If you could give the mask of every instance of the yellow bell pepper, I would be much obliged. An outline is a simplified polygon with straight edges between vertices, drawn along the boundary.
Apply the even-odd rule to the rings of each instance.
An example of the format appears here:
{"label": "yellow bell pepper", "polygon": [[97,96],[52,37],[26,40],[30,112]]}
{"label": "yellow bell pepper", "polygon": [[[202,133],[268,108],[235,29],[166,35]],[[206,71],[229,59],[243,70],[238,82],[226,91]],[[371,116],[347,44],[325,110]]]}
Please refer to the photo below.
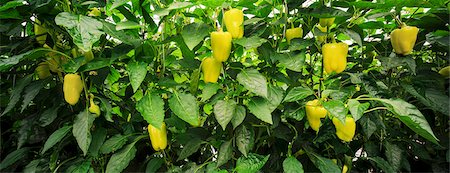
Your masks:
{"label": "yellow bell pepper", "polygon": [[314,99],[316,100],[308,101],[306,104],[306,111],[307,119],[309,123],[311,128],[316,131],[318,131],[320,127],[321,123],[321,118],[325,118],[328,112],[320,103],[318,99]]}
{"label": "yellow bell pepper", "polygon": [[228,32],[224,32],[220,29],[219,31],[213,32],[211,34],[211,46],[213,57],[217,60],[221,62],[225,62],[228,58],[231,50],[231,43],[232,37],[230,33]]}
{"label": "yellow bell pepper", "polygon": [[404,22],[401,26],[401,29],[396,29],[390,33],[391,41],[391,43],[394,50],[397,54],[407,55],[411,53],[415,44],[419,30],[417,27],[411,26],[407,26]]}
{"label": "yellow bell pepper", "polygon": [[243,26],[244,16],[242,10],[237,9],[233,8],[225,12],[223,18],[224,16],[224,22],[228,32],[231,33],[233,39],[234,38],[242,38],[244,33]]}
{"label": "yellow bell pepper", "polygon": [[343,124],[340,120],[335,117],[332,120],[332,121],[335,126],[336,130],[336,134],[338,138],[344,141],[349,142],[352,140],[355,134],[356,126],[356,124],[353,118],[351,117],[346,117],[345,122],[345,124]]}
{"label": "yellow bell pepper", "polygon": [[443,75],[442,76],[447,78],[450,77],[450,66],[449,66],[442,68],[439,72],[439,74]]}
{"label": "yellow bell pepper", "polygon": [[51,76],[50,69],[49,71],[49,66],[47,62],[42,62],[40,63],[39,63],[35,70],[35,71],[38,75],[39,79],[44,79],[50,76]]}
{"label": "yellow bell pepper", "polygon": [[[328,36],[324,35],[322,36],[318,36],[316,37],[318,42],[321,43],[325,42],[327,37]],[[327,31],[327,27],[322,27],[319,25],[317,25],[317,28],[321,31],[326,33]]]}
{"label": "yellow bell pepper", "polygon": [[67,103],[72,104],[70,105],[75,105],[78,101],[80,97],[80,95],[83,90],[83,82],[78,74],[67,74],[66,76],[65,74],[63,86],[64,97]]}
{"label": "yellow bell pepper", "polygon": [[210,57],[206,57],[208,58],[204,58],[202,64],[202,70],[204,77],[205,84],[206,83],[210,82],[212,83],[216,83],[220,74],[222,66],[222,63],[214,58]]}
{"label": "yellow bell pepper", "polygon": [[340,73],[345,70],[347,62],[348,46],[347,44],[340,42],[342,43],[329,43],[322,45],[323,61],[325,71],[329,74],[333,72]]}
{"label": "yellow bell pepper", "polygon": [[302,28],[298,27],[297,28],[293,28],[289,29],[286,30],[286,37],[288,44],[290,44],[290,40],[296,38],[302,38],[303,34],[303,32]]}
{"label": "yellow bell pepper", "polygon": [[93,9],[92,7],[88,14],[88,16],[92,16],[96,17],[101,15],[101,12],[99,8],[95,7]]}
{"label": "yellow bell pepper", "polygon": [[348,166],[344,164],[343,166],[342,173],[347,173],[348,170]]}
{"label": "yellow bell pepper", "polygon": [[96,115],[96,117],[100,116],[101,113],[100,108],[93,100],[94,99],[94,95],[92,94],[90,94],[90,106],[88,110],[90,110],[88,111]]}
{"label": "yellow bell pepper", "polygon": [[319,21],[320,26],[325,27],[329,27],[333,25],[335,18],[320,18]]}
{"label": "yellow bell pepper", "polygon": [[36,37],[36,41],[40,44],[42,45],[45,44],[47,36],[47,30],[43,26],[40,21],[36,18],[34,26],[34,32]]}
{"label": "yellow bell pepper", "polygon": [[159,129],[155,127],[150,124],[148,125],[148,129],[149,135],[153,149],[156,151],[164,150],[167,146],[167,132],[165,123],[163,121],[161,128]]}

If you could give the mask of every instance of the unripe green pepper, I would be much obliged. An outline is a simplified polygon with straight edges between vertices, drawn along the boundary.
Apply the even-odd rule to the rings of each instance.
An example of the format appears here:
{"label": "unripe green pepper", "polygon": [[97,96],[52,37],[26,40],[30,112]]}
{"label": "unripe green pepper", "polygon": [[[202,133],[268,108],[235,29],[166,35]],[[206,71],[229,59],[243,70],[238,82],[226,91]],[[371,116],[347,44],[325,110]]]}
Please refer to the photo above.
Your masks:
{"label": "unripe green pepper", "polygon": [[211,34],[211,47],[213,55],[213,57],[217,60],[221,62],[225,62],[228,58],[231,50],[231,43],[232,37],[230,33],[228,32],[224,32],[220,29],[219,31],[213,32]]}
{"label": "unripe green pepper", "polygon": [[333,72],[340,73],[345,70],[347,62],[348,46],[347,44],[340,42],[342,43],[330,43],[324,44],[322,47],[323,61],[325,71],[329,74]]}
{"label": "unripe green pepper", "polygon": [[290,40],[296,38],[302,38],[303,34],[303,32],[302,28],[298,27],[297,28],[293,28],[289,29],[286,30],[286,37],[288,44],[290,44]]}
{"label": "unripe green pepper", "polygon": [[159,129],[155,127],[150,124],[148,125],[148,129],[149,135],[153,149],[156,151],[164,150],[167,146],[167,134],[166,125],[163,121],[161,128]]}
{"label": "unripe green pepper", "polygon": [[202,70],[204,77],[205,84],[210,82],[213,83],[216,83],[220,74],[221,69],[222,67],[222,63],[214,58],[210,57],[206,57],[208,58],[204,58],[202,64]]}
{"label": "unripe green pepper", "polygon": [[402,22],[401,29],[396,29],[390,34],[392,47],[397,54],[407,55],[411,53],[415,44],[419,30],[417,27],[412,26],[408,26]]}
{"label": "unripe green pepper", "polygon": [[39,79],[44,79],[50,76],[51,76],[51,74],[49,68],[49,64],[46,62],[43,62],[39,63],[35,70],[38,75]]}
{"label": "unripe green pepper", "polygon": [[442,76],[447,78],[450,77],[450,66],[446,66],[448,67],[445,67],[440,70],[439,69],[439,74],[443,75]]}
{"label": "unripe green pepper", "polygon": [[242,10],[236,9],[234,8],[229,10],[224,13],[224,21],[227,31],[232,34],[232,38],[242,38],[244,33],[243,26],[244,16]]}
{"label": "unripe green pepper", "polygon": [[335,18],[320,18],[319,21],[320,26],[325,27],[329,27],[333,25]]}
{"label": "unripe green pepper", "polygon": [[345,124],[343,124],[340,120],[335,117],[333,117],[332,121],[335,126],[336,130],[336,134],[338,138],[344,141],[349,142],[352,140],[355,134],[356,126],[356,124],[353,118],[347,116],[345,120]]}
{"label": "unripe green pepper", "polygon": [[34,26],[34,32],[36,37],[36,41],[40,44],[42,45],[45,44],[47,36],[47,31],[42,25],[40,21],[36,18]]}
{"label": "unripe green pepper", "polygon": [[321,118],[325,118],[328,112],[320,103],[318,99],[314,99],[316,100],[308,101],[306,104],[306,111],[307,119],[309,123],[311,128],[316,131],[318,131],[320,127],[321,123]]}
{"label": "unripe green pepper", "polygon": [[70,105],[75,105],[78,101],[80,97],[80,95],[83,90],[83,82],[78,74],[67,74],[66,76],[65,74],[63,86],[64,97],[67,103],[72,104]]}

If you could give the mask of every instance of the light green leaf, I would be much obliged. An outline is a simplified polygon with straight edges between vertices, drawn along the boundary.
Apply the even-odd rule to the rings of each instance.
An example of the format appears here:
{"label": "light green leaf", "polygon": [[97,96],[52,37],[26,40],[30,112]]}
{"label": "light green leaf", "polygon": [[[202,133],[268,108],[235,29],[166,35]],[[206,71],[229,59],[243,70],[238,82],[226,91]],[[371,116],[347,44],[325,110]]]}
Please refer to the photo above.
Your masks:
{"label": "light green leaf", "polygon": [[401,99],[397,98],[393,99],[378,99],[376,100],[380,101],[393,113],[406,125],[415,132],[426,139],[436,144],[438,144],[438,140],[434,134],[429,124],[425,118],[419,110],[413,105]]}
{"label": "light green leaf", "polygon": [[33,60],[39,58],[40,58],[44,55],[49,52],[49,50],[44,48],[40,48],[38,49],[34,49],[24,53],[10,57],[6,58],[1,58],[0,61],[0,72],[3,72],[11,69],[12,66],[17,64],[22,61],[27,59],[29,60]]}
{"label": "light green leaf", "polygon": [[200,42],[204,40],[205,37],[209,35],[209,32],[212,28],[208,25],[204,23],[192,23],[183,27],[183,30],[181,31],[181,35],[184,40],[184,41],[190,50],[194,50],[192,49],[197,46]]}
{"label": "light green leaf", "polygon": [[63,127],[62,127],[51,134],[45,143],[42,152],[41,150],[41,154],[43,154],[49,149],[54,146],[54,145],[62,140],[68,133],[72,128],[72,126],[65,126]]}
{"label": "light green leaf", "polygon": [[219,167],[224,164],[226,163],[231,159],[233,147],[232,146],[232,142],[231,140],[223,143],[220,148],[219,151],[217,159],[217,167]]}
{"label": "light green leaf", "polygon": [[136,91],[139,87],[145,78],[146,77],[147,69],[147,63],[143,62],[140,62],[132,61],[127,65],[127,69],[129,73],[129,77],[131,85],[133,89],[133,92],[137,92]]}
{"label": "light green leaf", "polygon": [[250,91],[260,96],[267,98],[268,94],[267,87],[267,83],[266,78],[262,75],[255,69],[248,69],[241,71],[237,76],[237,81]]}
{"label": "light green leaf", "polygon": [[200,119],[198,109],[197,101],[195,97],[190,94],[178,93],[175,92],[173,96],[169,99],[169,106],[172,111],[181,119],[195,127],[200,126]]}
{"label": "light green leaf", "polygon": [[195,95],[197,94],[199,82],[200,77],[200,73],[199,69],[195,69],[192,73],[190,77],[190,92]]}
{"label": "light green leaf", "polygon": [[135,142],[134,142],[130,144],[129,144],[119,151],[112,155],[106,167],[106,173],[115,173],[122,172],[129,164],[131,160],[133,160],[137,151],[136,147],[135,146]]}
{"label": "light green leaf", "polygon": [[237,162],[236,165],[235,171],[239,173],[255,173],[259,171],[265,164],[269,158],[270,156],[271,155],[264,156],[252,153],[248,153],[250,154],[246,157],[240,157]]}
{"label": "light green leaf", "polygon": [[305,98],[313,94],[315,92],[308,87],[304,87],[300,86],[299,87],[295,87],[290,90],[289,91],[285,98],[284,98],[283,102],[292,102],[300,100]]}
{"label": "light green leaf", "polygon": [[226,100],[228,101],[219,100],[214,106],[214,111],[215,117],[218,122],[221,126],[224,131],[226,128],[226,127],[233,117],[237,104],[234,100]]}
{"label": "light green leaf", "polygon": [[104,33],[101,31],[103,24],[96,19],[87,16],[71,14],[67,12],[62,12],[57,15],[55,19],[56,24],[65,27],[72,38],[74,43],[79,48],[84,52],[88,52],[92,49],[92,45],[100,39],[100,36]]}
{"label": "light green leaf", "polygon": [[241,39],[234,40],[232,41],[236,44],[238,44],[242,46],[246,49],[251,49],[256,48],[260,46],[264,43],[268,41],[267,40],[259,37],[257,36],[252,36],[248,38],[247,37],[239,38]]}
{"label": "light green leaf", "polygon": [[233,129],[234,129],[240,125],[244,120],[246,115],[246,110],[244,106],[238,105],[238,107],[237,105],[233,114],[233,118],[231,120],[232,126],[233,124]]}
{"label": "light green leaf", "polygon": [[370,104],[371,103],[365,103],[361,104],[360,102],[355,99],[349,99],[347,104],[350,111],[355,121],[358,121],[362,116],[364,112],[365,111],[369,108]]}
{"label": "light green leaf", "polygon": [[119,134],[117,134],[115,135],[104,142],[105,143],[101,146],[100,151],[102,154],[106,154],[117,151],[118,149],[122,148],[123,144],[124,146],[128,140],[128,136],[123,136]]}
{"label": "light green leaf", "polygon": [[344,124],[345,124],[345,119],[348,113],[348,110],[345,105],[342,101],[334,100],[330,100],[332,101],[324,102],[322,103],[323,107],[332,115],[337,118]]}
{"label": "light green leaf", "polygon": [[142,26],[135,22],[131,21],[123,21],[125,22],[121,22],[117,23],[116,28],[117,31],[128,29],[140,29]]}
{"label": "light green leaf", "polygon": [[83,110],[77,115],[76,115],[73,126],[73,130],[72,131],[75,138],[78,144],[78,145],[83,152],[84,155],[86,155],[90,145],[92,139],[91,136],[90,130],[92,126],[95,119],[94,115],[89,113],[88,110]]}
{"label": "light green leaf", "polygon": [[251,113],[253,114],[259,119],[267,123],[272,124],[272,117],[270,107],[267,101],[262,98],[256,97],[255,97],[251,99],[250,100],[247,106]]}
{"label": "light green leaf", "polygon": [[136,109],[140,112],[142,117],[150,124],[157,128],[161,127],[164,120],[164,102],[162,98],[156,93],[148,93],[144,95],[144,96],[136,105]]}
{"label": "light green leaf", "polygon": [[215,95],[220,88],[220,85],[216,83],[209,83],[205,84],[205,85],[203,89],[201,102],[202,101],[203,102],[209,99],[214,95]]}
{"label": "light green leaf", "polygon": [[301,72],[303,71],[303,67],[306,57],[305,52],[303,51],[299,53],[289,53],[279,54],[277,57],[277,59],[280,63],[282,65],[288,69],[297,72]]}
{"label": "light green leaf", "polygon": [[291,157],[286,158],[283,162],[283,169],[285,173],[302,173],[304,172],[302,164],[296,158],[291,156]]}

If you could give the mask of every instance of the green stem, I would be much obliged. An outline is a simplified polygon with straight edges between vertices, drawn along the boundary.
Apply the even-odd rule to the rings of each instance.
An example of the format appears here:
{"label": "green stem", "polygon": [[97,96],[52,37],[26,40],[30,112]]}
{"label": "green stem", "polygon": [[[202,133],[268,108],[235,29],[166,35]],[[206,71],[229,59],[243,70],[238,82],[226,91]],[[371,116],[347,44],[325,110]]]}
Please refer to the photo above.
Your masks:
{"label": "green stem", "polygon": [[366,111],[364,111],[364,114],[372,111],[379,110],[386,110],[389,108],[385,107],[375,107],[377,108],[373,108]]}
{"label": "green stem", "polygon": [[293,129],[295,133],[295,134],[291,141],[288,145],[288,156],[289,158],[292,154],[292,146],[295,141],[296,140],[298,136],[298,132],[294,126],[287,122],[285,124],[289,126],[289,128]]}

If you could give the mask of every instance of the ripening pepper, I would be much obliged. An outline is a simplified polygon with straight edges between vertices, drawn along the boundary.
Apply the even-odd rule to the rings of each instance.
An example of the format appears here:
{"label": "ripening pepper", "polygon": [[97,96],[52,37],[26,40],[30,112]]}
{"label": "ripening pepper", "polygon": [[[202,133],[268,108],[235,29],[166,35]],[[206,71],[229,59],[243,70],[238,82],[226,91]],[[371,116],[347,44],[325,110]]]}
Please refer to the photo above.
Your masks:
{"label": "ripening pepper", "polygon": [[49,68],[49,66],[47,62],[42,62],[38,64],[38,65],[35,69],[35,71],[38,75],[39,79],[44,79],[50,76],[51,74]]}
{"label": "ripening pepper", "polygon": [[289,29],[286,30],[286,37],[288,44],[290,44],[290,40],[296,38],[302,38],[303,34],[303,32],[302,28],[298,27],[297,28],[293,28]]}
{"label": "ripening pepper", "polygon": [[244,18],[243,11],[238,9],[233,8],[225,12],[223,18],[224,16],[224,22],[228,32],[231,33],[233,39],[234,38],[242,38],[243,36],[244,31],[243,28],[243,24]]}
{"label": "ripening pepper", "polygon": [[97,104],[96,105],[94,101],[93,98],[94,100],[94,95],[92,94],[90,94],[90,106],[88,110],[90,110],[88,111],[96,115],[96,117],[100,116],[101,113],[100,108]]}
{"label": "ripening pepper", "polygon": [[342,43],[327,43],[322,46],[323,60],[324,67],[325,71],[329,74],[333,72],[340,73],[345,70],[347,62],[348,46],[347,44],[340,42]]}
{"label": "ripening pepper", "polygon": [[65,74],[63,86],[64,97],[67,103],[68,103],[71,105],[75,105],[78,101],[80,97],[80,95],[83,90],[83,82],[78,74],[67,74],[66,76]]}
{"label": "ripening pepper", "polygon": [[40,44],[42,45],[45,44],[47,36],[47,31],[42,25],[40,21],[36,18],[34,26],[34,32],[36,37],[36,41]]}
{"label": "ripening pepper", "polygon": [[353,118],[351,117],[346,117],[345,122],[345,124],[343,124],[340,120],[335,117],[332,120],[332,121],[335,126],[336,130],[336,134],[338,138],[344,141],[349,142],[352,140],[355,134],[356,126],[356,124]]}
{"label": "ripening pepper", "polygon": [[[322,35],[324,36],[318,36],[316,37],[318,42],[321,43],[325,42],[326,41],[327,35]],[[327,27],[322,27],[319,25],[317,25],[317,28],[322,32],[326,33],[327,31]]]}
{"label": "ripening pepper", "polygon": [[328,112],[320,103],[318,99],[314,99],[316,100],[308,101],[306,104],[306,112],[308,123],[309,121],[310,126],[313,130],[318,131],[321,124],[321,118],[325,118]]}
{"label": "ripening pepper", "polygon": [[231,50],[231,43],[232,37],[230,33],[228,32],[224,32],[220,29],[219,31],[213,32],[211,34],[211,45],[213,56],[215,59],[221,62],[225,62],[228,58]]}
{"label": "ripening pepper", "polygon": [[82,55],[85,57],[85,62],[88,62],[94,59],[94,55],[92,51],[93,50],[90,50],[86,52]]}
{"label": "ripening pepper", "polygon": [[212,83],[216,83],[220,74],[221,69],[222,67],[222,63],[214,58],[210,57],[206,57],[208,58],[204,58],[202,64],[202,70],[204,77],[205,84],[206,83],[210,82]]}
{"label": "ripening pepper", "polygon": [[335,18],[320,18],[319,21],[320,26],[325,27],[329,27],[333,25]]}
{"label": "ripening pepper", "polygon": [[450,77],[450,66],[446,66],[448,67],[445,67],[440,70],[439,69],[439,74],[443,75],[442,76],[447,78]]}
{"label": "ripening pepper", "polygon": [[348,166],[344,164],[343,166],[342,173],[347,173],[348,170]]}
{"label": "ripening pepper", "polygon": [[92,7],[88,14],[88,16],[92,16],[96,17],[101,15],[101,12],[99,8],[95,7],[93,9]]}
{"label": "ripening pepper", "polygon": [[419,30],[417,27],[412,26],[408,26],[405,24],[403,22],[400,29],[396,29],[390,34],[392,47],[397,54],[407,55],[411,53],[415,44]]}
{"label": "ripening pepper", "polygon": [[148,129],[149,135],[153,149],[156,151],[164,150],[167,146],[167,135],[166,126],[164,122],[163,121],[161,128],[159,129],[150,124],[148,125]]}

